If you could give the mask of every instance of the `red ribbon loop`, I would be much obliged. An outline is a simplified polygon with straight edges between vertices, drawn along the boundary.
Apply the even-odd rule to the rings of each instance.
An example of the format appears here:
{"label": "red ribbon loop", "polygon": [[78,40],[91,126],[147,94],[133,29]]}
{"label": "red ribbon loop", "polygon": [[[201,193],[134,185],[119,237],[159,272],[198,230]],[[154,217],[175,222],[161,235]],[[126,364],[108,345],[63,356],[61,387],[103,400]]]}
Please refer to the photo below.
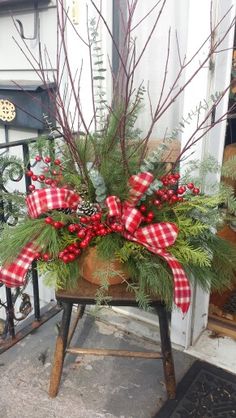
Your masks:
{"label": "red ribbon loop", "polygon": [[154,177],[151,173],[147,172],[143,172],[136,175],[131,176],[129,180],[130,192],[129,199],[130,205],[135,206],[146,192],[153,181]]}
{"label": "red ribbon loop", "polygon": [[147,227],[140,228],[136,231],[135,236],[138,240],[152,246],[160,248],[165,248],[173,245],[177,237],[178,233],[178,229],[176,225],[172,223],[164,222],[166,223],[157,223],[146,226]]}
{"label": "red ribbon loop", "polygon": [[29,216],[32,218],[36,218],[45,213],[51,210],[58,209],[76,208],[78,204],[81,199],[80,196],[73,191],[68,189],[62,188],[47,188],[43,189],[37,190],[26,198],[26,202],[28,209]]}

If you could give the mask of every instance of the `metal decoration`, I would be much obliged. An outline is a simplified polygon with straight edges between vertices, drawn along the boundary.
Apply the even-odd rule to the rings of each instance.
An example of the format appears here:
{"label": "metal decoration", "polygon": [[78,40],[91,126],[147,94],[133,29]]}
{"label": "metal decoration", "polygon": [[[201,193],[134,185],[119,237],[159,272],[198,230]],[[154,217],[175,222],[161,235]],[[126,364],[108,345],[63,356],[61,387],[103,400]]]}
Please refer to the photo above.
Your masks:
{"label": "metal decoration", "polygon": [[19,33],[22,39],[27,40],[34,40],[38,38],[39,34],[39,15],[38,4],[38,0],[34,0],[34,30],[32,35],[30,36],[26,36],[24,30],[24,28],[22,22],[18,19],[16,19],[16,21],[19,26]]}
{"label": "metal decoration", "polygon": [[14,104],[8,100],[2,99],[0,99],[0,119],[4,122],[10,122],[14,120],[16,116],[16,109]]}
{"label": "metal decoration", "polygon": [[30,296],[26,293],[22,293],[21,296],[22,301],[19,308],[19,312],[23,315],[22,316],[21,318],[16,318],[18,321],[21,320],[25,319],[32,311],[32,305],[30,300]]}
{"label": "metal decoration", "polygon": [[[0,105],[4,112],[2,112],[3,120],[0,116],[0,125],[3,125],[16,128],[23,128],[27,130],[48,131],[48,127],[44,119],[45,111],[48,115],[48,121],[55,127],[55,105],[54,103],[55,87],[54,83],[50,83],[49,87],[45,88],[41,81],[23,80],[16,83],[10,80],[2,80],[0,83]],[[6,117],[6,103],[8,105],[7,110],[16,111],[15,118],[11,112],[10,119]],[[14,103],[15,109],[9,103]]]}
{"label": "metal decoration", "polygon": [[16,211],[11,200],[6,197],[10,195],[10,191],[6,187],[4,180],[5,176],[7,172],[7,179],[13,182],[18,182],[22,179],[24,175],[24,171],[22,165],[16,161],[10,159],[2,162],[0,157],[0,221],[6,223],[10,226],[14,226],[18,222],[18,218],[16,214]]}

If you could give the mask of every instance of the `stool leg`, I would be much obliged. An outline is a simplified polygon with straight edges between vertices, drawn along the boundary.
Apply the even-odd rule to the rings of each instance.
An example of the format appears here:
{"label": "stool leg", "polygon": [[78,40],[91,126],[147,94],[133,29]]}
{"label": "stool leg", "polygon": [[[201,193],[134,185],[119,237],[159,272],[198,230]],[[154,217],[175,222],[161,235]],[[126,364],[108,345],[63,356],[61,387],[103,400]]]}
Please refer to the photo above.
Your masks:
{"label": "stool leg", "polygon": [[169,329],[169,323],[166,309],[164,305],[159,305],[156,309],[158,314],[159,320],[160,329],[161,347],[163,358],[163,364],[165,379],[167,394],[169,399],[175,399],[176,395],[176,385],[174,365],[172,354],[172,350]]}
{"label": "stool leg", "polygon": [[71,316],[72,306],[74,304],[66,302],[68,303],[62,303],[63,307],[63,314],[61,323],[58,337],[57,338],[55,351],[54,356],[54,360],[51,372],[49,391],[49,396],[53,398],[57,396],[58,391],[60,383],[66,349],[69,330]]}

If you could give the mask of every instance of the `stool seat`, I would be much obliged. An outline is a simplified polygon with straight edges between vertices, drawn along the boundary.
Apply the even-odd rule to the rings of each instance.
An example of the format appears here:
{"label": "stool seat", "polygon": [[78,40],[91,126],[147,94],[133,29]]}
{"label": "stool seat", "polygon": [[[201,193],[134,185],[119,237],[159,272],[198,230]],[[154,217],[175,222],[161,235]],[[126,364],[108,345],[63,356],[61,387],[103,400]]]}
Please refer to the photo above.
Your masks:
{"label": "stool seat", "polygon": [[[106,356],[137,357],[148,359],[162,360],[168,398],[174,399],[176,394],[176,386],[174,366],[170,336],[169,331],[169,316],[166,309],[165,303],[157,296],[150,296],[150,304],[155,310],[158,315],[160,330],[161,352],[133,351],[92,348],[76,347],[71,347],[70,344],[75,330],[80,319],[83,315],[86,305],[92,305],[96,304],[96,295],[100,287],[89,282],[79,277],[77,284],[74,288],[59,290],[56,293],[56,298],[63,308],[63,313],[58,336],[57,338],[53,364],[51,372],[49,391],[49,396],[54,397],[57,395],[59,388],[65,355],[68,353],[76,355],[81,354]],[[138,302],[136,301],[134,292],[127,290],[127,282],[122,284],[109,286],[107,291],[104,294],[104,304],[112,306],[138,306]],[[72,308],[75,303],[80,307],[74,322],[70,327]]]}
{"label": "stool seat", "polygon": [[[59,301],[67,301],[72,303],[83,304],[96,304],[96,294],[100,287],[89,282],[81,277],[78,279],[77,286],[69,289],[58,290],[56,293],[56,299]],[[131,290],[132,291],[127,290],[127,283],[124,283],[116,285],[109,286],[107,291],[104,292],[104,297],[108,297],[105,303],[106,305],[117,306],[138,306],[138,303],[135,298],[135,293]],[[156,296],[150,296],[150,305],[153,306],[162,302],[159,296],[155,295]]]}

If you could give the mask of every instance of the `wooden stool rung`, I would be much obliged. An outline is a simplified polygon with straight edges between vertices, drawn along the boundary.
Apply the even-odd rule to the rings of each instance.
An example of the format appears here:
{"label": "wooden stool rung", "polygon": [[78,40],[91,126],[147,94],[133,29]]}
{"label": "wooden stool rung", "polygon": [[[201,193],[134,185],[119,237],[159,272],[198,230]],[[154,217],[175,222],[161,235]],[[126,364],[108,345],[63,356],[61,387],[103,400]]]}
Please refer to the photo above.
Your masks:
{"label": "wooden stool rung", "polygon": [[129,357],[143,358],[150,359],[162,359],[163,357],[160,352],[145,352],[121,350],[105,349],[95,349],[74,347],[66,348],[66,352],[72,354],[84,354],[89,355],[108,356]]}

